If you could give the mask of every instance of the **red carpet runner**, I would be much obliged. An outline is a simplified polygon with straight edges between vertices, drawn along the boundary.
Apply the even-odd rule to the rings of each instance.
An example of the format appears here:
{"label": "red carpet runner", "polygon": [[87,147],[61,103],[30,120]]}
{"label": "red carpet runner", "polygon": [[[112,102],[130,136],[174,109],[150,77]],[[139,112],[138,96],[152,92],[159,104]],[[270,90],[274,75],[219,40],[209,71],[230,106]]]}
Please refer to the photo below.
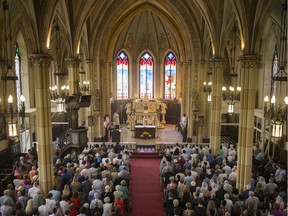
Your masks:
{"label": "red carpet runner", "polygon": [[129,216],[164,216],[163,202],[161,194],[160,186],[159,173],[160,159],[156,158],[131,158],[131,179],[132,181],[130,187],[131,196],[132,212],[129,213]]}

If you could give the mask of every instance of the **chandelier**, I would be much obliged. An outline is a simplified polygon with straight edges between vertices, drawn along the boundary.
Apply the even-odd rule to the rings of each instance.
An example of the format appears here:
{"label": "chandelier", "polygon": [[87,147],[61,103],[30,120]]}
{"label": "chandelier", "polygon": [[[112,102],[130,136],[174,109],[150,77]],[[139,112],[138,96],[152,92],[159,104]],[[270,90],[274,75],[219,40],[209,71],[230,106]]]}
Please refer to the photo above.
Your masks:
{"label": "chandelier", "polygon": [[[69,86],[67,85],[62,85],[59,90],[58,85],[51,86],[49,87],[50,91],[50,101],[56,103],[56,112],[65,112],[65,97],[68,96],[69,92]],[[55,77],[59,77],[67,75],[68,73],[63,71],[61,68],[61,35],[59,23],[58,18],[56,20],[55,30],[56,34],[56,53],[57,67],[54,73],[55,81],[56,83],[58,79],[58,84],[60,79]]]}
{"label": "chandelier", "polygon": [[231,114],[235,113],[234,112],[234,106],[236,102],[236,101],[240,101],[240,95],[241,87],[238,86],[236,89],[232,86],[231,86],[227,89],[224,85],[222,88],[223,93],[222,94],[223,100],[227,102],[228,106],[228,108],[227,112]]}
{"label": "chandelier", "polygon": [[273,53],[273,58],[271,74],[271,80],[270,101],[268,96],[265,96],[264,101],[264,117],[269,120],[270,124],[272,128],[271,136],[276,139],[282,138],[283,134],[283,129],[285,122],[287,128],[287,109],[288,105],[287,86],[287,35],[286,37],[287,29],[287,12],[286,14],[287,8],[287,3],[284,3],[282,6],[281,34],[280,39],[280,46],[278,51],[277,43]]}
{"label": "chandelier", "polygon": [[[227,102],[228,106],[228,110],[227,110],[229,114],[233,114],[235,109],[234,108],[236,101],[240,101],[240,96],[241,88],[242,87],[238,86],[236,88],[232,85],[227,85],[230,87],[223,86],[222,89],[222,96],[223,100]],[[229,82],[233,83],[233,78],[238,77],[238,75],[234,68],[235,67],[236,51],[236,39],[237,23],[235,22],[234,26],[231,33],[230,46],[230,54],[231,58],[230,65],[231,69],[228,74],[224,75],[227,77],[228,81]]]}
{"label": "chandelier", "polygon": [[65,85],[61,86],[60,90],[59,92],[58,87],[56,84],[55,86],[49,87],[50,91],[50,98],[51,102],[55,102],[56,104],[56,112],[64,112],[65,110],[65,99],[69,94],[69,88],[68,84],[67,86]]}
{"label": "chandelier", "polygon": [[211,63],[207,73],[208,77],[208,81],[204,81],[203,84],[203,90],[205,94],[206,92],[207,96],[207,102],[211,102],[212,100],[212,82],[210,80],[210,75],[212,75],[212,65]]}
{"label": "chandelier", "polygon": [[86,74],[85,69],[84,71],[83,66],[81,66],[80,69],[79,73],[80,75],[80,81],[79,83],[80,91],[84,93],[84,92],[88,92],[89,90],[89,88],[90,82],[86,80],[86,76],[85,76]]}

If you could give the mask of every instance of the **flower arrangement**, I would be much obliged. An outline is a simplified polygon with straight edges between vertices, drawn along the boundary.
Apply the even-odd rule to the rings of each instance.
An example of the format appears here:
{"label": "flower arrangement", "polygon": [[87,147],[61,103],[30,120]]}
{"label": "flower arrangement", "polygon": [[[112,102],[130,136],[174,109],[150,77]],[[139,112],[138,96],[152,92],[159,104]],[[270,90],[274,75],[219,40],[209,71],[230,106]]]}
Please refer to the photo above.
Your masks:
{"label": "flower arrangement", "polygon": [[150,132],[145,131],[139,136],[142,138],[146,139],[151,137],[152,136],[148,133]]}

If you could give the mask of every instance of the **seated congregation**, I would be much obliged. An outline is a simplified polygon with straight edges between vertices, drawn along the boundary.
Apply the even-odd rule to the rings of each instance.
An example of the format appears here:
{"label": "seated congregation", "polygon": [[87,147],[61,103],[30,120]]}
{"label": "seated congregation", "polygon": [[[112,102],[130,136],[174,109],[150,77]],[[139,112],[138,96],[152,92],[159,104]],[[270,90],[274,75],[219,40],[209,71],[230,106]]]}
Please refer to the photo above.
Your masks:
{"label": "seated congregation", "polygon": [[104,144],[100,148],[98,145],[91,147],[88,152],[87,149],[77,156],[72,152],[62,158],[58,150],[53,157],[54,171],[54,185],[52,190],[45,197],[39,186],[37,162],[37,152],[30,151],[26,156],[22,156],[15,164],[14,171],[14,180],[4,188],[3,193],[0,198],[1,216],[19,215],[23,216],[36,215],[44,216],[53,215],[67,215],[71,216],[82,215],[127,215],[130,209],[130,194],[129,190],[130,178],[130,156],[123,146],[117,144],[109,146]]}
{"label": "seated congregation", "polygon": [[[164,146],[159,153],[163,156],[160,165],[160,186],[163,196],[163,206],[166,216],[175,215],[183,216],[204,215],[234,216],[241,215],[287,215],[287,178],[286,171],[279,163],[257,149],[253,153],[253,173],[250,184],[246,186],[246,190],[240,193],[236,186],[237,172],[237,146],[223,144],[217,154],[213,154],[208,145],[177,144]],[[37,152],[35,148],[29,151],[27,155],[20,157],[14,167],[14,180],[4,188],[0,198],[1,215],[77,215],[131,215],[131,195],[129,189],[131,183],[130,172],[131,168],[130,161],[131,153],[125,144],[104,144],[90,146],[77,156],[72,152],[63,157],[57,150],[53,158],[55,183],[52,190],[44,197],[39,187],[37,163]]]}
{"label": "seated congregation", "polygon": [[237,172],[237,153],[235,147],[231,144],[229,148],[222,144],[217,155],[213,154],[208,146],[187,145],[184,147],[176,144],[175,146],[168,146],[163,152],[163,157],[160,164],[160,182],[163,191],[165,215],[168,216],[172,215],[209,216],[238,216],[243,215],[252,216],[275,215],[273,216],[287,215],[287,176],[286,171],[280,164],[276,163],[265,154],[257,149],[254,151],[251,184],[247,185],[245,192],[241,192],[236,188]]}

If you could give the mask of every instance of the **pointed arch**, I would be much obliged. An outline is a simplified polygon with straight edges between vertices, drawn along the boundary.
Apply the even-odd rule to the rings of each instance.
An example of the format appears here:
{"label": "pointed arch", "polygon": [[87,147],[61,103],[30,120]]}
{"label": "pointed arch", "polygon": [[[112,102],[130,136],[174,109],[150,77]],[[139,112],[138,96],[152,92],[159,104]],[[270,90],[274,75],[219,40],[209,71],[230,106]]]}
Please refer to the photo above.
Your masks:
{"label": "pointed arch", "polygon": [[118,56],[116,61],[117,73],[116,71],[117,81],[116,85],[117,91],[117,99],[127,99],[129,95],[129,62],[127,54],[123,51],[121,51]]}
{"label": "pointed arch", "polygon": [[173,99],[176,97],[176,93],[177,75],[177,61],[175,56],[173,52],[169,51],[165,57],[164,64],[164,87],[164,98],[167,99]]}
{"label": "pointed arch", "polygon": [[144,98],[145,95],[149,96],[147,97],[149,98],[153,98],[154,94],[154,61],[152,56],[149,52],[145,51],[141,57],[140,56],[139,69],[140,73],[139,74],[140,98]]}

